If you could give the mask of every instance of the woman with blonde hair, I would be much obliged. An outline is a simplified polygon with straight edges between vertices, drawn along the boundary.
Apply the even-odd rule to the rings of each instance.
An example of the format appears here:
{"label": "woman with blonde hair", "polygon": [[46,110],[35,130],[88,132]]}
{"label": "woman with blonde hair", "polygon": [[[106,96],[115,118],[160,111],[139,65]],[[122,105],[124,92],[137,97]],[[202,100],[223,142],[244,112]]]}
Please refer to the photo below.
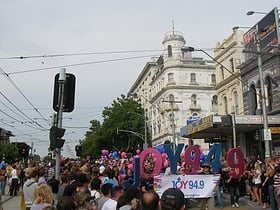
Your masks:
{"label": "woman with blonde hair", "polygon": [[40,184],[41,185],[36,186],[35,191],[35,196],[34,201],[32,205],[30,210],[41,210],[45,207],[48,206],[52,206],[54,203],[54,196],[52,192],[52,190],[50,186],[44,183]]}

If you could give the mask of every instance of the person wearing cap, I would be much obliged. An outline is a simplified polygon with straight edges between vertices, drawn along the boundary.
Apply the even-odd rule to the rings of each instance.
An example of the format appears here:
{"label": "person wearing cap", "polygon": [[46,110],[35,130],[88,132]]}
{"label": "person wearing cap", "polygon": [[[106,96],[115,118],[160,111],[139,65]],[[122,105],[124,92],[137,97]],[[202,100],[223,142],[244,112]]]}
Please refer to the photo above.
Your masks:
{"label": "person wearing cap", "polygon": [[176,210],[184,210],[185,208],[185,200],[184,195],[182,191],[176,188],[167,188],[163,193],[160,200],[160,204],[161,210],[171,210],[169,209]]}
{"label": "person wearing cap", "polygon": [[209,163],[205,162],[201,165],[202,171],[198,174],[205,174],[203,175],[212,174],[211,169],[211,167]]}
{"label": "person wearing cap", "polygon": [[[211,166],[208,162],[204,162],[201,166],[202,170],[203,171],[199,172],[199,174],[204,175],[208,175],[212,174],[211,170]],[[201,210],[208,209],[208,200],[211,198],[200,198],[201,202],[200,210],[201,208]]]}

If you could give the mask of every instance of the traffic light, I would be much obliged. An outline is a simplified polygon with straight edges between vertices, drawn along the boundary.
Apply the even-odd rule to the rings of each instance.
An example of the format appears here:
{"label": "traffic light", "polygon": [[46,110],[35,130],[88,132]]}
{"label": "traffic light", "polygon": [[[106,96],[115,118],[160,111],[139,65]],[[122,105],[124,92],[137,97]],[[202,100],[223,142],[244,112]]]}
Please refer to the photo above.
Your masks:
{"label": "traffic light", "polygon": [[[75,82],[76,80],[75,75],[68,73],[66,73],[66,79],[64,87],[63,102],[63,112],[72,112],[74,109],[75,89]],[[54,86],[53,105],[53,109],[58,112],[59,108],[59,74],[56,74],[55,77]]]}
{"label": "traffic light", "polygon": [[60,138],[64,137],[63,136],[65,132],[65,129],[56,127],[57,126],[52,126],[50,130],[50,149],[52,150],[58,148],[62,148],[64,144],[65,140]]}

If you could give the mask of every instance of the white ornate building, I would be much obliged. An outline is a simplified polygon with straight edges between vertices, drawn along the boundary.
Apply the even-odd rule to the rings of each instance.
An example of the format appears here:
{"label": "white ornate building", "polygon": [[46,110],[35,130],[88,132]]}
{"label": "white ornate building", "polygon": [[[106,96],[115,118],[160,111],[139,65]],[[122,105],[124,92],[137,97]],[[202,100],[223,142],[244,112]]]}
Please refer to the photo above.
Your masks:
{"label": "white ornate building", "polygon": [[167,140],[173,143],[183,143],[187,144],[192,143],[201,145],[203,149],[208,149],[208,145],[203,145],[204,140],[196,140],[190,143],[189,140],[180,136],[180,128],[186,125],[187,121],[191,121],[195,119],[217,113],[217,98],[215,88],[216,84],[215,67],[213,61],[204,60],[204,58],[192,57],[192,52],[181,52],[186,43],[182,33],[175,31],[165,33],[165,36],[162,42],[164,50],[162,55],[158,59],[153,58],[152,61],[147,63],[130,89],[127,95],[136,95],[141,102],[145,110],[149,134],[153,146],[162,144]]}

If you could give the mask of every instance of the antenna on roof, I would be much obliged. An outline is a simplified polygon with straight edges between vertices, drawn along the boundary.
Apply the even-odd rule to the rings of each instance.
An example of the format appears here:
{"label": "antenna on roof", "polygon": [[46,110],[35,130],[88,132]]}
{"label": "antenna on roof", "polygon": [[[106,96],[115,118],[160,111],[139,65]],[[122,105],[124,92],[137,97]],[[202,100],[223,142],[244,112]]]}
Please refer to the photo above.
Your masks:
{"label": "antenna on roof", "polygon": [[173,36],[175,33],[174,24],[174,20],[172,20],[172,26]]}

